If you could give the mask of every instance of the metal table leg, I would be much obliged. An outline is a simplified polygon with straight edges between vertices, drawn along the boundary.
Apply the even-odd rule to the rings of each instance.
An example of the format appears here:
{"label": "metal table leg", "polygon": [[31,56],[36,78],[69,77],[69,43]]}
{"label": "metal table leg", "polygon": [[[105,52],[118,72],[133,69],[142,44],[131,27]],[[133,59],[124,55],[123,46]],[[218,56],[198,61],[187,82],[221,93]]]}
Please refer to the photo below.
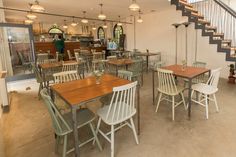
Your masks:
{"label": "metal table leg", "polygon": [[146,70],[148,73],[149,69],[149,56],[146,56],[146,60],[147,64],[146,62],[147,66],[146,68],[148,69]]}
{"label": "metal table leg", "polygon": [[191,88],[192,84],[192,79],[189,79],[189,85],[188,89],[189,87],[188,96],[188,116],[190,119],[191,115],[191,98],[192,86]]}
{"label": "metal table leg", "polygon": [[138,85],[137,88],[137,122],[138,132],[137,130],[139,136],[140,134],[140,85]]}
{"label": "metal table leg", "polygon": [[153,68],[152,70],[152,81],[153,95],[153,106],[155,102],[155,72]]}
{"label": "metal table leg", "polygon": [[76,115],[77,117],[76,111],[77,113],[77,109],[75,105],[73,108],[72,106],[72,112],[73,126],[74,141],[75,147],[75,157],[79,157],[80,156],[79,149],[79,145],[78,134],[77,125],[78,121],[77,123],[77,119]]}

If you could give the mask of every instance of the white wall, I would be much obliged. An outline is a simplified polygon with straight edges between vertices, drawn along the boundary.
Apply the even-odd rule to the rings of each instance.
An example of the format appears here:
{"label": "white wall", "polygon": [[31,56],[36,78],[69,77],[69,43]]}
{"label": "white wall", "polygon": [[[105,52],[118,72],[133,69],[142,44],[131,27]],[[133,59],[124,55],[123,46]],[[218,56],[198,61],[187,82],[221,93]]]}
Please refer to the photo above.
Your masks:
{"label": "white wall", "polygon": [[[144,22],[140,24],[136,23],[136,46],[138,50],[144,51],[147,49],[154,52],[161,51],[163,60],[168,64],[175,64],[175,28],[171,25],[174,23],[179,23],[184,21],[188,21],[186,17],[182,17],[181,11],[176,11],[175,6],[170,5],[165,11],[147,14],[142,16]],[[202,31],[198,30],[198,45],[197,60],[200,61],[207,62],[207,67],[210,68],[222,67],[222,72],[221,77],[227,78],[229,69],[227,66],[231,63],[225,61],[225,53],[217,53],[217,45],[209,45],[209,38],[200,36]],[[191,24],[188,29],[188,64],[190,65],[194,62],[195,42],[195,31],[194,26],[195,25]],[[185,59],[185,26],[180,26],[178,30],[178,35],[179,33],[178,40],[178,63],[181,64],[181,61]],[[134,47],[134,34],[133,25],[127,25],[126,29],[127,33],[127,49],[132,50]]]}

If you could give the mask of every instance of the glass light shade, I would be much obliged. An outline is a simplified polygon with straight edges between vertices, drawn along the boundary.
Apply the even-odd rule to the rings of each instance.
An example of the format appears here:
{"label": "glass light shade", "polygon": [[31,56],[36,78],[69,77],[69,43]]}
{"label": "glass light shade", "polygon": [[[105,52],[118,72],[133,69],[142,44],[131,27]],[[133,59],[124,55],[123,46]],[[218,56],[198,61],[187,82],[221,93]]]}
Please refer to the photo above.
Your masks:
{"label": "glass light shade", "polygon": [[78,25],[77,24],[76,22],[72,22],[71,25],[72,26],[74,27]]}
{"label": "glass light shade", "polygon": [[143,21],[140,16],[137,21],[138,23],[142,23]]}
{"label": "glass light shade", "polygon": [[33,22],[34,21],[30,19],[26,19],[24,22],[27,24],[32,24]]}
{"label": "glass light shade", "polygon": [[63,28],[66,29],[69,27],[67,25],[63,25]]}
{"label": "glass light shade", "polygon": [[107,19],[106,18],[106,15],[101,13],[98,15],[98,19],[103,20]]}
{"label": "glass light shade", "polygon": [[118,26],[122,26],[122,23],[120,22],[117,23]]}
{"label": "glass light shade", "polygon": [[97,28],[96,27],[92,27],[92,30],[96,30]]}
{"label": "glass light shade", "polygon": [[34,5],[33,3],[30,7],[31,10],[35,12],[45,12],[45,11],[44,7],[41,6],[37,0],[36,0]]}
{"label": "glass light shade", "polygon": [[105,23],[102,27],[106,29],[107,27],[108,29],[108,27]]}
{"label": "glass light shade", "polygon": [[88,24],[88,20],[86,19],[82,19],[81,22],[86,24],[87,22]]}
{"label": "glass light shade", "polygon": [[37,18],[37,16],[35,14],[29,13],[26,15],[27,18],[33,20]]}
{"label": "glass light shade", "polygon": [[137,4],[135,0],[133,0],[131,6],[130,4],[129,9],[132,11],[136,11],[140,10],[140,8],[138,4]]}

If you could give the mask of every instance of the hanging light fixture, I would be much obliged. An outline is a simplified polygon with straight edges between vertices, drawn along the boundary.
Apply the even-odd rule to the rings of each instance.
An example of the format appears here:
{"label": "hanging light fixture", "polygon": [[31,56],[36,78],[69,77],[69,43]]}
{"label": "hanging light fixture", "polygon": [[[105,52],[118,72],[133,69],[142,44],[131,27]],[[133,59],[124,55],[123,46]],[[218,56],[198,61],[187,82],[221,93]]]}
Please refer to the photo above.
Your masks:
{"label": "hanging light fixture", "polygon": [[24,22],[26,23],[24,24],[32,24],[34,21],[30,19],[26,19]]}
{"label": "hanging light fixture", "polygon": [[66,20],[64,20],[64,23],[63,28],[66,29],[68,28],[68,26],[66,22]]}
{"label": "hanging light fixture", "polygon": [[102,9],[103,5],[102,3],[98,5],[102,6],[101,7],[100,14],[98,15],[98,19],[103,20],[107,19],[106,18],[106,16],[107,15],[103,14],[103,7]]}
{"label": "hanging light fixture", "polygon": [[28,12],[26,16],[27,18],[33,20],[37,18],[37,16],[31,12]]}
{"label": "hanging light fixture", "polygon": [[73,18],[73,22],[72,20],[71,26],[73,26],[73,27],[77,26],[77,24],[74,20],[74,16]]}
{"label": "hanging light fixture", "polygon": [[95,25],[95,22],[93,22],[92,30],[96,30],[97,29]]}
{"label": "hanging light fixture", "polygon": [[109,27],[107,25],[105,21],[102,27],[105,29]]}
{"label": "hanging light fixture", "polygon": [[118,26],[122,26],[122,24],[120,20],[120,16],[118,16],[119,18],[119,22],[117,24]]}
{"label": "hanging light fixture", "polygon": [[86,11],[83,11],[84,18],[81,20],[82,23],[87,24],[88,22],[88,20],[86,18]]}
{"label": "hanging light fixture", "polygon": [[137,5],[136,0],[132,0],[132,3],[129,7],[130,10],[133,11],[138,11],[140,8],[138,4]]}
{"label": "hanging light fixture", "polygon": [[35,3],[34,4],[30,3],[29,6],[30,4],[30,10],[36,12],[45,12],[45,11],[44,7],[40,5],[38,0],[35,0]]}
{"label": "hanging light fixture", "polygon": [[141,17],[141,10],[139,10],[139,16],[137,20],[138,23],[142,23],[143,21],[143,19]]}

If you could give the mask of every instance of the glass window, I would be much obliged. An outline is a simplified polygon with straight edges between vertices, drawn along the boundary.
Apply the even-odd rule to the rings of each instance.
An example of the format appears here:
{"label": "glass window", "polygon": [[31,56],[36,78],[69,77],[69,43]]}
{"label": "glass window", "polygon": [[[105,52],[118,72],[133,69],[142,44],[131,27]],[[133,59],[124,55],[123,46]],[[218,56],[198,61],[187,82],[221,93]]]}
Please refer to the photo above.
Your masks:
{"label": "glass window", "polygon": [[118,26],[117,23],[114,27],[113,32],[113,36],[116,43],[119,44],[120,38],[120,37],[123,33],[123,27],[122,26]]}
{"label": "glass window", "polygon": [[105,37],[105,33],[103,28],[101,27],[99,27],[97,33],[98,39],[103,39],[104,41]]}

